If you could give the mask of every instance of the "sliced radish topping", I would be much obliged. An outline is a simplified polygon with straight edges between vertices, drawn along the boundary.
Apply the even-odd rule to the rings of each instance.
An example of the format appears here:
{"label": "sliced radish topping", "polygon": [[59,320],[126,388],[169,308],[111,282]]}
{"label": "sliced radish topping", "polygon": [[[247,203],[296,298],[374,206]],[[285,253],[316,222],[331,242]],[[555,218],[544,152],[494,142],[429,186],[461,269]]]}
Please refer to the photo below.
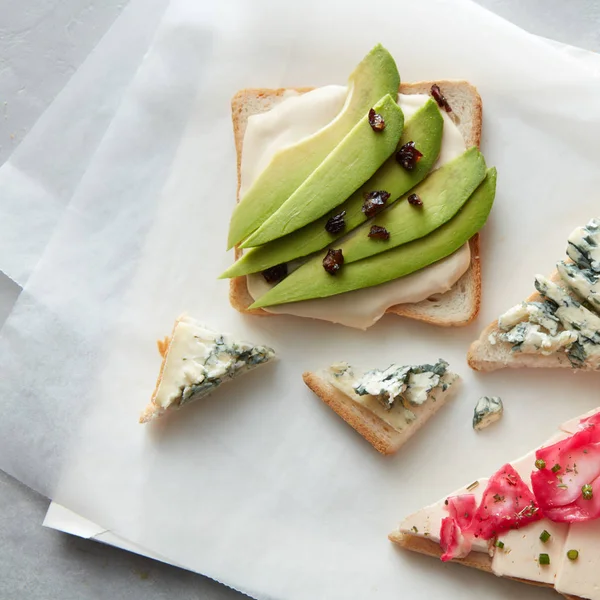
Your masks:
{"label": "sliced radish topping", "polygon": [[544,468],[534,471],[531,476],[532,488],[541,509],[548,518],[557,522],[581,522],[600,517],[600,426],[600,414],[595,414],[579,423],[580,430],[571,436],[552,445],[538,450],[535,458],[544,462]]}
{"label": "sliced radish topping", "polygon": [[447,509],[451,517],[455,519],[456,523],[461,530],[466,530],[470,525],[477,507],[477,503],[473,494],[463,494],[458,496],[450,497],[447,500]]}
{"label": "sliced radish topping", "polygon": [[516,471],[510,464],[506,464],[490,478],[480,504],[475,513],[469,530],[476,537],[489,540],[509,530],[521,527],[542,518],[538,505],[532,493]]}
{"label": "sliced radish topping", "polygon": [[463,558],[467,556],[471,549],[471,541],[470,536],[465,536],[458,525],[456,519],[452,517],[446,517],[441,521],[440,538],[440,545],[443,552],[440,559],[445,562],[457,558]]}

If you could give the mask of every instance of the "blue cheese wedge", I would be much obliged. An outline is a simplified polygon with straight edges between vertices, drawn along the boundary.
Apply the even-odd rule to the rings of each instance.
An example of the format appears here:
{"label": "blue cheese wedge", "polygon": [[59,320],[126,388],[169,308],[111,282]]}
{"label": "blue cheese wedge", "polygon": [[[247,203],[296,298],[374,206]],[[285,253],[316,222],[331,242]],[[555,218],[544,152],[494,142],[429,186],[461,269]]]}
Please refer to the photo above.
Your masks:
{"label": "blue cheese wedge", "polygon": [[472,425],[474,430],[481,430],[487,427],[501,418],[503,414],[503,404],[501,398],[496,396],[483,396],[478,401],[475,407]]}
{"label": "blue cheese wedge", "polygon": [[354,372],[353,368],[346,363],[335,363],[324,374],[330,383],[356,402],[367,408],[399,432],[407,428],[417,417],[415,411],[420,413],[427,409],[427,404],[436,402],[438,394],[445,392],[457,380],[457,375],[448,369],[448,363],[440,359],[436,364],[430,364],[401,366],[394,364],[383,370],[375,369],[358,376]]}
{"label": "blue cheese wedge", "polygon": [[206,396],[224,383],[273,359],[275,355],[274,350],[268,347],[235,340],[229,335],[216,332],[187,316],[183,316],[177,320],[170,338],[159,344],[159,349],[164,358],[155,390],[150,403],[142,414],[139,422],[146,422],[162,414],[166,411],[177,408]]}
{"label": "blue cheese wedge", "polygon": [[600,219],[593,219],[584,227],[578,228],[569,236],[567,254],[572,261],[559,261],[556,268],[560,278],[549,279],[539,275],[535,277],[535,286],[542,301],[521,303],[500,316],[498,320],[498,332],[492,332],[487,338],[493,346],[499,341],[511,344],[513,353],[552,355],[563,351],[574,368],[585,367],[600,370]]}

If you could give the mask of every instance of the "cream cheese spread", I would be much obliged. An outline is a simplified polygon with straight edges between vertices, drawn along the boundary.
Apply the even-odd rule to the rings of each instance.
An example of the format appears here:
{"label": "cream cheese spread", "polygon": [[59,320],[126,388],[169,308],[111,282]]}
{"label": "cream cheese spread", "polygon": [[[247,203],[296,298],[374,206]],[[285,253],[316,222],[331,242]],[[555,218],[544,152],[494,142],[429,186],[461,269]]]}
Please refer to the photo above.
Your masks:
{"label": "cream cheese spread", "polygon": [[[333,297],[286,304],[265,308],[267,312],[300,316],[330,321],[352,327],[366,329],[377,321],[389,307],[399,304],[418,302],[449,291],[469,268],[471,258],[469,244],[465,245],[450,256],[408,276],[374,287],[349,292]],[[316,89],[305,94],[286,92],[284,100],[268,112],[251,116],[248,121],[243,144],[240,195],[244,193],[269,162],[275,152],[315,133],[328,124],[341,110],[347,98],[347,87],[331,85]],[[464,140],[456,125],[445,111],[440,111],[445,121],[440,153],[434,169],[462,154],[466,148]],[[430,97],[423,94],[407,95],[399,94],[398,100],[407,121]],[[248,291],[255,300],[271,289],[260,273],[247,276]]]}

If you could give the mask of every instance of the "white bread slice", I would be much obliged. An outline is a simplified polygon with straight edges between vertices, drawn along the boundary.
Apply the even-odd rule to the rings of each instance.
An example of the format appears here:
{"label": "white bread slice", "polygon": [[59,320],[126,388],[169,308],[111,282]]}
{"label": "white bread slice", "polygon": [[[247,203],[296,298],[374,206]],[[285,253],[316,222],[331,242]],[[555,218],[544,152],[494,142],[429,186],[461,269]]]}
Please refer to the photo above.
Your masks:
{"label": "white bread slice", "polygon": [[[476,371],[492,371],[504,368],[568,368],[574,369],[565,352],[558,352],[550,355],[517,353],[511,351],[511,344],[498,341],[494,344],[490,343],[489,335],[502,333],[498,327],[497,319],[484,329],[479,338],[471,344],[467,356],[468,364]],[[548,277],[551,281],[562,284],[559,272],[555,271]],[[544,300],[539,293],[536,292],[526,299],[527,302]],[[594,370],[590,365],[585,364],[577,370]]]}
{"label": "white bread slice", "polygon": [[[389,308],[386,312],[440,326],[465,326],[476,318],[479,312],[481,297],[481,278],[479,244],[479,233],[470,239],[471,261],[469,269],[449,291],[436,297],[415,303],[401,304]],[[451,106],[453,119],[464,138],[467,147],[480,146],[482,121],[482,104],[481,99],[475,87],[465,81],[438,81],[437,83]],[[237,158],[238,202],[239,196],[243,139],[248,118],[253,115],[268,111],[282,100],[286,89],[246,89],[239,92],[232,98],[232,117]],[[254,301],[247,288],[246,276],[230,279],[230,303],[238,312],[266,316],[275,316],[262,309],[247,309]],[[433,82],[419,82],[400,85],[400,92],[404,94],[429,94]],[[293,88],[295,92],[304,93],[313,88]],[[242,255],[240,249],[236,247],[234,258],[238,259]]]}
{"label": "white bread slice", "polygon": [[[440,559],[442,553],[440,545],[434,541],[420,536],[403,533],[399,531],[394,531],[388,537],[390,541],[407,550],[433,557]],[[451,561],[469,567],[474,568],[492,574],[492,558],[487,554],[480,552],[472,552],[464,558],[460,559],[454,559]],[[532,585],[539,587],[553,588],[553,585],[526,579],[507,577],[509,579]],[[581,600],[578,596],[568,595],[563,596],[570,600]]]}
{"label": "white bread slice", "polygon": [[326,404],[373,446],[380,453],[386,455],[392,455],[419,430],[446,402],[454,392],[459,381],[458,377],[445,391],[436,390],[436,402],[427,402],[420,406],[411,408],[417,418],[406,428],[400,433],[375,414],[362,405],[356,402],[330,383],[318,373],[312,372],[304,372],[303,379],[307,386]]}

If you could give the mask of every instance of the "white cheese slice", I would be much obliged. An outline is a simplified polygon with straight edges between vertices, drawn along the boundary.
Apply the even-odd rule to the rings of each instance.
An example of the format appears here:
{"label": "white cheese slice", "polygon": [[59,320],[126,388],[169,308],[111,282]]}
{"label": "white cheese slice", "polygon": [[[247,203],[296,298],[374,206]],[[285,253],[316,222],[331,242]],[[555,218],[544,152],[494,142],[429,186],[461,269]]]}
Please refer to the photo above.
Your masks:
{"label": "white cheese slice", "polygon": [[573,434],[579,431],[579,424],[581,420],[589,417],[599,412],[600,412],[600,409],[596,408],[589,412],[567,421],[563,423],[560,427],[561,431],[571,434]]}
{"label": "white cheese slice", "polygon": [[[581,523],[571,524],[565,541],[556,579],[555,587],[558,592],[565,594],[569,594],[592,600],[600,600],[600,553],[599,549],[600,531],[600,519]],[[567,556],[567,552],[572,549],[577,550],[579,554],[577,560],[572,561]]]}
{"label": "white cheese slice", "polygon": [[[465,494],[474,494],[477,504],[479,504],[489,480],[488,478],[482,478],[465,487],[460,488],[447,496],[443,499],[412,514],[406,518],[400,525],[400,532],[427,538],[439,543],[440,541],[441,520],[449,515],[445,505],[445,501],[447,497]],[[488,553],[489,544],[488,541],[480,539],[474,539],[472,545],[472,551]]]}

